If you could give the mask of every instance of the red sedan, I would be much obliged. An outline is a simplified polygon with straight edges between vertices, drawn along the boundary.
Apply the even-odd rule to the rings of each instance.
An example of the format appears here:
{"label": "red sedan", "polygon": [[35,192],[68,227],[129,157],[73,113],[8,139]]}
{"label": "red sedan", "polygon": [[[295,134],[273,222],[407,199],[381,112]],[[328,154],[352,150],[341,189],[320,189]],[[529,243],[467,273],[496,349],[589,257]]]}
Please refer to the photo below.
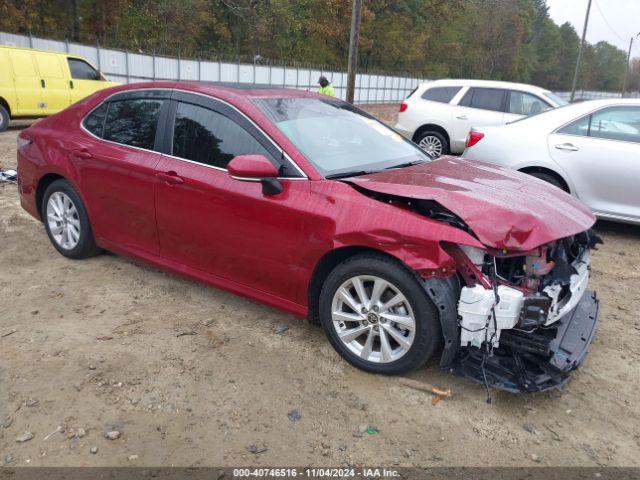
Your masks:
{"label": "red sedan", "polygon": [[104,249],[130,256],[321,323],[333,347],[350,363],[369,372],[396,374],[420,367],[442,347],[439,357],[443,368],[491,386],[513,391],[538,391],[562,385],[584,358],[598,322],[598,299],[587,289],[589,253],[599,239],[589,231],[595,220],[588,208],[562,191],[529,176],[487,164],[447,157],[432,162],[421,150],[366,113],[339,100],[306,92],[261,87],[169,82],[127,85],[102,91],[21,132],[18,141],[19,190],[23,208],[42,221],[53,245],[63,256],[81,260]]}

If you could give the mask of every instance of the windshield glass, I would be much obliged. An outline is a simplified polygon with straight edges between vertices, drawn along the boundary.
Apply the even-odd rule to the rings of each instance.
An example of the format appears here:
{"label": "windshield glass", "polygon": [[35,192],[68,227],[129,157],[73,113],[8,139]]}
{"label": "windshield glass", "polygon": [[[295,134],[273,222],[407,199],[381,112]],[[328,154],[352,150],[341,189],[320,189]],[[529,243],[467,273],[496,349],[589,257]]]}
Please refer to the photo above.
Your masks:
{"label": "windshield glass", "polygon": [[349,104],[335,99],[299,98],[281,98],[279,99],[254,99],[255,103],[277,126],[280,130],[306,157],[322,175],[326,177],[377,171],[407,164],[429,161],[429,157],[416,146],[379,121]]}
{"label": "windshield glass", "polygon": [[546,91],[542,94],[546,97],[559,106],[563,106],[568,104],[569,102],[566,100],[557,95],[552,92],[548,91]]}

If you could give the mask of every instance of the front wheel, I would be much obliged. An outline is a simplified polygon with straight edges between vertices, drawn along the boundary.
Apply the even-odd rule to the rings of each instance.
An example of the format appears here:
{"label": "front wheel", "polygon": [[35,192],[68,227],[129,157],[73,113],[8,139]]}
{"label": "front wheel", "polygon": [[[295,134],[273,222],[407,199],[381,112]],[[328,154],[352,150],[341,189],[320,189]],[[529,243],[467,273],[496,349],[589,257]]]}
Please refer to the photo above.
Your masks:
{"label": "front wheel", "polygon": [[2,105],[0,103],[0,132],[6,131],[9,125],[10,117],[9,113],[6,108]]}
{"label": "front wheel", "polygon": [[76,191],[66,180],[61,179],[55,181],[48,186],[43,197],[42,214],[46,231],[53,246],[64,256],[75,259],[88,258],[99,253],[100,249],[96,246],[89,220],[84,204]]}
{"label": "front wheel", "polygon": [[320,301],[320,319],[324,330],[332,345],[343,358],[356,367],[369,372],[385,374],[399,374],[418,368],[428,360],[440,342],[441,335],[437,310],[416,277],[403,266],[394,260],[378,254],[367,254],[351,258],[338,265],[328,277],[322,289]]}

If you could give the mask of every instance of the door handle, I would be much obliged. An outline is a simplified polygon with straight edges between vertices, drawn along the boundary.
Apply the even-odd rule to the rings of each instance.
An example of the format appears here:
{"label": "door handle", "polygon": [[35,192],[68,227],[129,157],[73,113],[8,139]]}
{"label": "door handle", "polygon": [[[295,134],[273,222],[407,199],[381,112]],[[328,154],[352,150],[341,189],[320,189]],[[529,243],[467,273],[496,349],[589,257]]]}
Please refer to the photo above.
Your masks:
{"label": "door handle", "polygon": [[41,86],[42,88],[46,88],[46,84],[44,79],[41,79]]}
{"label": "door handle", "polygon": [[564,143],[562,144],[556,144],[555,147],[556,149],[570,151],[578,151],[579,149],[578,147],[570,143]]}
{"label": "door handle", "polygon": [[160,172],[156,174],[156,177],[160,179],[169,185],[173,185],[184,184],[184,179],[177,175],[176,171],[170,171],[168,172]]}
{"label": "door handle", "polygon": [[70,87],[72,89],[74,89],[74,84],[72,80],[69,81]]}
{"label": "door handle", "polygon": [[81,148],[83,149],[77,149],[72,151],[72,154],[76,157],[84,159],[88,159],[93,158],[93,155],[85,148]]}
{"label": "door handle", "polygon": [[466,120],[469,118],[465,115],[459,115],[461,116],[457,116],[456,118],[462,120]]}

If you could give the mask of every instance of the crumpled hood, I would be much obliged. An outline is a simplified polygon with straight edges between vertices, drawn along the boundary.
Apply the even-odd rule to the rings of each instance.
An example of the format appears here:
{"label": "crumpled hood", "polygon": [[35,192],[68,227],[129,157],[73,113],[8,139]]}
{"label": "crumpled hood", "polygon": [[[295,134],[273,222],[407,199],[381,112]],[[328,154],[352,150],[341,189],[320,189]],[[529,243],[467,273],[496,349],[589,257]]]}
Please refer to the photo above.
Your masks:
{"label": "crumpled hood", "polygon": [[588,207],[570,195],[542,181],[525,174],[487,163],[453,157],[442,157],[435,161],[410,167],[386,171],[345,179],[345,181],[370,191],[401,197],[435,201],[461,218],[485,246],[502,249],[526,251],[555,240],[587,230],[594,224],[595,218]]}

